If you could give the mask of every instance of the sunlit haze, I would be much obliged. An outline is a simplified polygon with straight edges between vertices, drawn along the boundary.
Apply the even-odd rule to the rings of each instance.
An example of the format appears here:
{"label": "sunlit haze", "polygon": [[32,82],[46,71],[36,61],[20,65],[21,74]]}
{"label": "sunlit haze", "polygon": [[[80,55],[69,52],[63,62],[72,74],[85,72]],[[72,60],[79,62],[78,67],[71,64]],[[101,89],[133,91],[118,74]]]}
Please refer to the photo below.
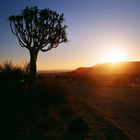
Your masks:
{"label": "sunlit haze", "polygon": [[17,64],[21,64],[29,60],[29,54],[27,49],[20,47],[17,38],[11,33],[9,25],[8,18],[11,15],[16,15],[20,13],[26,6],[37,6],[41,9],[46,8],[50,8],[51,10],[55,10],[59,13],[64,13],[65,23],[68,26],[67,31],[69,41],[67,43],[61,44],[55,49],[53,49],[48,52],[42,53],[40,52],[38,57],[37,64],[37,70],[70,70],[75,69],[78,67],[84,67],[93,66],[98,63],[110,62],[131,61],[139,61],[140,59],[140,0],[78,0],[80,1],[72,0],[40,0],[42,1],[35,0],[25,1],[27,0],[18,1],[20,0],[15,0],[11,2],[11,0],[1,0],[0,9],[0,63],[6,60],[11,60]]}
{"label": "sunlit haze", "polygon": [[101,58],[101,63],[105,63],[114,62],[120,62],[127,61],[127,55],[129,55],[125,52],[117,51],[118,50],[114,51],[116,50],[112,51],[111,51],[106,54],[105,53],[105,57],[104,55],[102,59]]}

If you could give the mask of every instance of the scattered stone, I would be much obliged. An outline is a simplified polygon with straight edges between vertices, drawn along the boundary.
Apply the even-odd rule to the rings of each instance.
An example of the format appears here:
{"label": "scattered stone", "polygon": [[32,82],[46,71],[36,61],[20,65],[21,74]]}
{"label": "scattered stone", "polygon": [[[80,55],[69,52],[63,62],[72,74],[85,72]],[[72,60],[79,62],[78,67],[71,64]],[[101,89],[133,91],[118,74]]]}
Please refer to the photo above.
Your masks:
{"label": "scattered stone", "polygon": [[68,123],[68,128],[65,138],[65,140],[84,140],[87,135],[89,131],[89,127],[87,122],[85,118],[81,117],[78,117],[70,121],[69,125]]}

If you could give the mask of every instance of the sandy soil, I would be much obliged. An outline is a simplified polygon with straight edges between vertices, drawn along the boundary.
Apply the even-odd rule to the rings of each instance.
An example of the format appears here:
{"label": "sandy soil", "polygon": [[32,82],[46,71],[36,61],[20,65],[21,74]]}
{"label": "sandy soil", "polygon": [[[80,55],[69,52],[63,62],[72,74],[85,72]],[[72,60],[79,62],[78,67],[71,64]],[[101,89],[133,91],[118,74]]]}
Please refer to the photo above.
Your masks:
{"label": "sandy soil", "polygon": [[[93,108],[96,109],[100,115],[122,130],[133,140],[139,140],[140,138],[140,133],[139,135],[140,129],[140,103],[139,105],[140,99],[140,89],[132,88],[123,88],[103,87],[97,87],[86,85],[82,85],[75,82],[70,81],[69,88],[81,96],[84,100],[86,102],[89,104],[87,113],[89,113],[89,108],[91,111],[90,110],[91,115],[94,111],[92,111]],[[86,114],[86,112],[82,113],[85,114]],[[87,116],[91,116],[90,114]],[[97,122],[97,119],[96,121],[93,122]],[[90,117],[89,120],[91,119]]]}

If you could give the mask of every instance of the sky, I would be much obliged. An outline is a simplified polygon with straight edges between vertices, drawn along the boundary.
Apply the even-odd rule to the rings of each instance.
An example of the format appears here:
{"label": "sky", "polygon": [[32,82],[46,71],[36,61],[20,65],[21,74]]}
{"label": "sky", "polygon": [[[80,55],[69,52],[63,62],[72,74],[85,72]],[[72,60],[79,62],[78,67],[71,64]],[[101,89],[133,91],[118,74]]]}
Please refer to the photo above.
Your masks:
{"label": "sky", "polygon": [[41,9],[48,8],[56,11],[61,14],[64,13],[65,23],[68,27],[66,31],[69,40],[67,43],[61,44],[56,48],[44,53],[40,52],[38,57],[37,64],[37,70],[70,70],[75,69],[79,67],[88,67],[93,66],[99,63],[103,63],[109,61],[105,58],[112,59],[119,57],[123,54],[125,54],[123,60],[128,61],[140,61],[140,0],[21,0],[1,0],[0,3],[0,63],[1,63],[7,60],[11,60],[17,64],[22,64],[29,60],[29,54],[27,49],[20,46],[16,37],[11,32],[9,25],[8,17],[11,15],[15,15],[20,14],[23,9],[27,6],[37,6]]}

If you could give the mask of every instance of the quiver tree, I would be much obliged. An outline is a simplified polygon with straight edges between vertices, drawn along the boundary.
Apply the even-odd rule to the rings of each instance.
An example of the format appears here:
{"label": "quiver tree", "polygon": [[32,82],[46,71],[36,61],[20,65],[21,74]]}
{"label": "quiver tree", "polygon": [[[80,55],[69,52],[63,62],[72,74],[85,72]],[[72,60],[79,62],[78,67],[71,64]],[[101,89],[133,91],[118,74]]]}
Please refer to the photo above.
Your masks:
{"label": "quiver tree", "polygon": [[11,31],[18,39],[20,46],[23,47],[27,48],[29,50],[30,58],[30,73],[29,71],[30,78],[29,82],[30,88],[33,88],[35,85],[37,69],[36,66],[37,58],[39,51],[45,52],[57,47],[60,43],[67,42],[66,29],[66,27],[68,26],[64,25],[64,19],[63,14],[59,14],[55,11],[53,11],[49,9],[45,9],[41,10],[37,8],[39,7],[26,7],[21,13],[20,15],[13,15],[9,17]]}

